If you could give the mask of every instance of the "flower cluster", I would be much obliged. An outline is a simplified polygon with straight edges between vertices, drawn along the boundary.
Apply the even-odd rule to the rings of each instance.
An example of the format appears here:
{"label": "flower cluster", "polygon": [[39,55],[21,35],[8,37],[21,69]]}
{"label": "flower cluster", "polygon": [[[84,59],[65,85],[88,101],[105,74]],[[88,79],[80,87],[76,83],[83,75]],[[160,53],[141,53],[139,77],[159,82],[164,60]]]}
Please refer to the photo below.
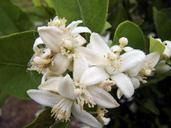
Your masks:
{"label": "flower cluster", "polygon": [[[92,127],[100,128],[107,124],[110,120],[109,118],[105,118],[106,109],[115,108],[119,106],[119,104],[110,93],[112,89],[117,87],[117,97],[120,98],[124,96],[129,99],[134,94],[134,90],[140,86],[140,83],[147,83],[147,77],[153,75],[153,72],[160,59],[160,53],[151,53],[147,55],[142,51],[128,46],[128,39],[124,37],[120,38],[117,45],[110,47],[107,44],[99,34],[91,32],[87,27],[79,26],[78,25],[83,22],[81,20],[75,21],[66,26],[66,20],[56,17],[48,23],[48,26],[38,27],[38,32],[40,36],[35,41],[33,48],[34,54],[30,61],[30,65],[29,70],[35,70],[43,75],[41,83],[37,89],[31,89],[27,91],[28,95],[34,100],[41,105],[52,107],[52,115],[56,120],[69,121],[71,116]],[[171,50],[170,43],[168,43],[165,51],[163,54],[171,56]],[[85,110],[88,108],[96,109],[96,118]],[[86,40],[80,33],[86,33],[90,34],[90,40],[88,44]]]}

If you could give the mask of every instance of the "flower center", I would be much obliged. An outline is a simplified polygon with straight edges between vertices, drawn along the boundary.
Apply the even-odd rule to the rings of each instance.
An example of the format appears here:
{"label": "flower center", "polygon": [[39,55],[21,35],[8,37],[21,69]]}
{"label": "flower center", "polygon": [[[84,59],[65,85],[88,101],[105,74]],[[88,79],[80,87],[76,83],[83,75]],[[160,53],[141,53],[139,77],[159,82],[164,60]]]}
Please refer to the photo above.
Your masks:
{"label": "flower center", "polygon": [[63,120],[68,121],[70,117],[71,113],[71,111],[72,101],[66,100],[67,99],[63,99],[60,101],[55,105],[53,107],[51,113],[52,111],[52,116],[54,116],[56,120]]}
{"label": "flower center", "polygon": [[106,70],[109,74],[113,74],[118,71],[119,71],[122,59],[121,61],[121,59],[119,55],[112,53],[108,53],[107,56],[104,57],[107,59],[107,63]]}
{"label": "flower center", "polygon": [[74,49],[72,48],[70,49],[65,47],[61,47],[61,52],[62,54],[67,56],[70,60],[71,57],[72,59],[74,55]]}
{"label": "flower center", "polygon": [[94,107],[95,103],[92,96],[91,96],[89,92],[86,88],[85,86],[80,85],[80,83],[76,82],[75,83],[75,90],[74,91],[77,98],[76,99],[77,103],[79,104],[82,109],[83,109],[85,103],[86,104],[89,106],[87,107]]}
{"label": "flower center", "polygon": [[32,67],[29,67],[29,70],[35,70],[39,72],[42,72],[48,65],[49,64],[50,64],[52,59],[52,55],[50,54],[52,54],[50,50],[48,49],[42,49],[40,50],[34,54],[34,55],[30,61],[30,66]]}

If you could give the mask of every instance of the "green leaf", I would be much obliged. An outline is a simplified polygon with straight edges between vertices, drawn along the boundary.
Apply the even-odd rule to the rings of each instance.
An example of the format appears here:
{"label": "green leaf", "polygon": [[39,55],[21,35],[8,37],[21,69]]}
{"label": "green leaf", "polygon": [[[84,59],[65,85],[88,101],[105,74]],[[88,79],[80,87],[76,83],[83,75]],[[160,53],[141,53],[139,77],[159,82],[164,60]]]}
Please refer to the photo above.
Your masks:
{"label": "green leaf", "polygon": [[51,115],[51,109],[49,108],[47,108],[41,112],[31,123],[24,127],[27,128],[68,128],[68,122],[56,122],[55,120]]}
{"label": "green leaf", "polygon": [[120,23],[117,28],[114,35],[113,45],[118,43],[119,39],[119,38],[124,37],[128,38],[129,43],[128,45],[138,49],[145,50],[145,41],[143,33],[139,26],[132,22],[128,21],[123,21],[125,22]]}
{"label": "green leaf", "polygon": [[123,3],[118,3],[117,8],[116,6],[116,11],[112,14],[111,19],[112,26],[114,30],[115,30],[120,23],[128,19],[127,16],[126,10],[125,9],[122,4]]}
{"label": "green leaf", "polygon": [[21,11],[18,7],[14,5],[8,0],[0,0],[0,18],[1,16],[0,25],[0,35],[10,34],[11,33],[21,31],[27,30],[31,28],[32,26],[32,24],[26,14]]}
{"label": "green leaf", "polygon": [[152,37],[150,37],[150,52],[157,52],[161,54],[162,54],[165,48],[165,47],[160,41],[155,39]]}
{"label": "green leaf", "polygon": [[90,28],[92,31],[100,33],[102,32],[105,25],[106,20],[107,16],[108,6],[108,0],[46,0],[49,5],[55,9],[57,15],[61,17],[65,17],[68,21],[69,24],[71,21],[80,19],[83,20],[83,24]]}
{"label": "green leaf", "polygon": [[28,32],[23,32],[10,35],[6,36],[0,37],[0,91],[1,91],[10,95],[14,95],[18,97],[23,99],[27,98],[26,91],[27,90],[30,88],[35,88],[38,84],[39,77],[38,74],[34,74],[33,72],[27,71],[27,65],[33,53],[32,48],[33,43],[36,37],[36,33],[33,31],[26,31]]}
{"label": "green leaf", "polygon": [[163,40],[171,40],[171,26],[170,28],[171,24],[171,20],[169,16],[165,13],[164,14],[164,10],[163,12],[158,10],[154,7],[153,10],[153,17],[155,25],[159,38],[161,38]]}
{"label": "green leaf", "polygon": [[106,21],[105,25],[102,32],[103,33],[107,32],[105,31],[112,27],[110,23]]}
{"label": "green leaf", "polygon": [[39,0],[32,0],[33,4],[37,7],[41,6],[41,1]]}

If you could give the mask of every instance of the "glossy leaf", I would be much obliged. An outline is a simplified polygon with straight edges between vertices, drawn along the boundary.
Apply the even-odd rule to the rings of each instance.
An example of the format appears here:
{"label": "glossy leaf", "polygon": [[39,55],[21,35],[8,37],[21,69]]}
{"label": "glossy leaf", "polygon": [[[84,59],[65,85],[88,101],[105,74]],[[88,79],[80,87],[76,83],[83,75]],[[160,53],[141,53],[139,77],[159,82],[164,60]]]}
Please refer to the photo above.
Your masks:
{"label": "glossy leaf", "polygon": [[128,21],[123,21],[125,22],[120,23],[117,28],[114,35],[113,45],[118,43],[119,39],[119,38],[124,37],[128,38],[129,44],[129,46],[133,46],[131,47],[143,50],[145,49],[145,41],[143,33],[139,26],[132,22]]}
{"label": "glossy leaf", "polygon": [[171,40],[171,26],[170,28],[171,24],[171,19],[163,10],[163,12],[158,10],[155,8],[153,8],[153,16],[154,22],[159,38],[161,38],[163,40]]}
{"label": "glossy leaf", "polygon": [[18,7],[13,4],[8,0],[0,0],[0,35],[10,34],[11,33],[21,31],[27,30],[31,28],[32,26],[32,24],[26,14],[19,9]]}
{"label": "glossy leaf", "polygon": [[165,47],[160,41],[155,39],[151,37],[150,38],[150,52],[157,52],[161,54],[162,52],[163,54],[163,52],[165,48]]}
{"label": "glossy leaf", "polygon": [[79,20],[79,19],[83,20],[83,24],[89,27],[92,31],[101,33],[102,32],[105,25],[106,20],[107,16],[108,4],[108,0],[46,0],[49,5],[55,9],[57,15],[61,17],[65,17],[68,21],[68,23],[69,23],[74,20]]}
{"label": "glossy leaf", "polygon": [[32,31],[27,31],[29,32],[23,32],[10,35],[6,36],[0,38],[0,89],[1,91],[10,95],[14,95],[24,99],[27,97],[26,94],[26,90],[30,88],[34,88],[38,86],[38,75],[31,72],[27,71],[27,65],[33,53],[32,48],[33,43],[36,37],[36,33]]}

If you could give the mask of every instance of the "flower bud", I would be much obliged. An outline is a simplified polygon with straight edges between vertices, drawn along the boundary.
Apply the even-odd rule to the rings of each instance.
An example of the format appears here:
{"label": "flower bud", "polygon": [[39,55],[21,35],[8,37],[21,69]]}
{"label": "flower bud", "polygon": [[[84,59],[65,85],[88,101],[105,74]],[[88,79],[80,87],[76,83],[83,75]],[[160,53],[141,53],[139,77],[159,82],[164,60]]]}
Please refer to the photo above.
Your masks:
{"label": "flower bud", "polygon": [[125,37],[121,37],[119,40],[120,45],[121,47],[125,47],[128,43],[128,39]]}

